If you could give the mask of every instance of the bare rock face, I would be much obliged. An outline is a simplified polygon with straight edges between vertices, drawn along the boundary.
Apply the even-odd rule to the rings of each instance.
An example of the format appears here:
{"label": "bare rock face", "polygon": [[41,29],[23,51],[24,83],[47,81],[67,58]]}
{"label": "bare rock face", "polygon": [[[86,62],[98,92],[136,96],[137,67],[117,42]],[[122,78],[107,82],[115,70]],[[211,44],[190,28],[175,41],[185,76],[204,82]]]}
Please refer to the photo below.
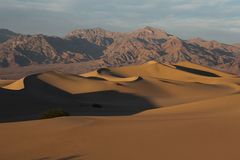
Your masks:
{"label": "bare rock face", "polygon": [[41,64],[60,63],[64,63],[79,62],[82,60],[89,60],[90,58],[86,55],[82,54],[72,53],[69,51],[64,51],[58,52],[57,49],[52,46],[48,41],[48,37],[41,35],[19,35],[1,44],[0,45],[0,66],[2,67],[15,66],[26,66],[34,64]]}
{"label": "bare rock face", "polygon": [[239,48],[240,48],[240,43],[236,43],[234,44],[232,45]]}
{"label": "bare rock face", "polygon": [[18,34],[6,29],[0,29],[0,43],[2,43],[15,36],[18,35]]}
{"label": "bare rock face", "polygon": [[240,63],[239,59],[240,53],[240,48],[237,46],[220,43],[216,41],[208,41],[198,38],[196,39],[192,39],[187,42],[191,45],[192,45],[198,46],[204,50],[208,53],[207,55],[203,54],[205,52],[200,52],[198,53],[202,56],[200,57],[211,57],[209,62],[207,58],[203,64],[204,65],[216,68],[221,69],[225,71],[235,73],[239,73],[239,67]]}
{"label": "bare rock face", "polygon": [[81,29],[70,32],[66,37],[66,38],[71,39],[84,39],[91,43],[98,45],[96,46],[100,46],[104,47],[109,45],[113,43],[113,39],[119,35],[121,35],[120,34],[113,32],[107,31],[101,28],[96,28],[94,29]]}
{"label": "bare rock face", "polygon": [[137,30],[129,34],[129,36],[131,36],[137,38],[151,41],[152,40],[162,39],[166,39],[170,36],[172,36],[163,30],[154,28],[147,26],[147,27],[140,29]]}
{"label": "bare rock face", "polygon": [[122,35],[121,38],[114,39],[113,43],[107,47],[107,48],[104,52],[103,60],[109,65],[115,65],[119,66],[129,64],[134,64],[143,63],[149,60],[156,60],[160,62],[165,62],[176,63],[182,61],[188,61],[199,64],[215,68],[234,73],[238,73],[239,67],[239,63],[238,58],[240,53],[240,49],[238,47],[231,45],[223,44],[216,41],[209,41],[198,39],[187,40],[183,40],[175,36],[169,34],[159,29],[155,29],[150,27],[145,27],[134,32]]}
{"label": "bare rock face", "polygon": [[146,62],[150,60],[155,60],[161,62],[176,63],[182,61],[188,61],[210,67],[219,69],[237,74],[240,73],[239,67],[240,65],[240,45],[238,44],[231,45],[225,44],[215,41],[208,41],[198,38],[187,40],[183,40],[160,29],[150,27],[146,27],[129,33],[111,32],[100,28],[88,29],[79,29],[71,32],[64,38],[44,36],[44,35],[28,35],[9,34],[12,32],[0,32],[0,41],[1,39],[1,33],[4,33],[6,37],[4,41],[0,42],[0,67],[19,66],[26,66],[34,64],[67,63],[73,63],[87,61],[98,60],[102,62],[107,66],[119,66],[133,64],[138,64]]}

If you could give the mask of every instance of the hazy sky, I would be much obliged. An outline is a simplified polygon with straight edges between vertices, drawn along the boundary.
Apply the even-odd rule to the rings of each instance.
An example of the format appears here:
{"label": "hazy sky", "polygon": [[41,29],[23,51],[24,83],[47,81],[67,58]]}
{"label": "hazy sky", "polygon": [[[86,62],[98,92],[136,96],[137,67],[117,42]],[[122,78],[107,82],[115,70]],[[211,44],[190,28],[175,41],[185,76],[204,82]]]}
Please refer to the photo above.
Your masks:
{"label": "hazy sky", "polygon": [[240,42],[240,0],[0,0],[0,28],[7,28],[17,32],[30,34],[35,33],[39,33],[62,36],[73,29],[82,28],[102,27],[109,30],[116,31],[129,31],[146,26],[160,27],[170,33],[185,39],[196,37],[201,37],[207,39],[215,39],[227,43]]}

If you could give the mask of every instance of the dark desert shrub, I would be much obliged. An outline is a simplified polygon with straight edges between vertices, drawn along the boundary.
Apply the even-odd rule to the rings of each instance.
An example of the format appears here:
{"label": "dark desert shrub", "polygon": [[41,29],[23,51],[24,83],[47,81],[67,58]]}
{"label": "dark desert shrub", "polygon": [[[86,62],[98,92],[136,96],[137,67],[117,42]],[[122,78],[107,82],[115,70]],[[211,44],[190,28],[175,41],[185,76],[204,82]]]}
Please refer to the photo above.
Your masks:
{"label": "dark desert shrub", "polygon": [[67,112],[61,109],[49,109],[49,110],[45,112],[41,115],[41,119],[45,119],[59,117],[69,116],[71,115]]}
{"label": "dark desert shrub", "polygon": [[99,104],[92,104],[92,107],[95,108],[101,108],[104,107]]}

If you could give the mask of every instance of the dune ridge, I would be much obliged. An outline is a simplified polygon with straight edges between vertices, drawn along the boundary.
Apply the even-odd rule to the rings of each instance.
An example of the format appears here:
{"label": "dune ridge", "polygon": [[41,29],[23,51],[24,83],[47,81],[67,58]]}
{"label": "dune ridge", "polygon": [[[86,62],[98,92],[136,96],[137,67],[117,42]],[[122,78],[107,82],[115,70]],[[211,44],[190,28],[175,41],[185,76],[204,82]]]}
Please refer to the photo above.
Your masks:
{"label": "dune ridge", "polygon": [[100,69],[99,69],[96,71],[91,72],[83,74],[80,74],[80,76],[91,78],[101,78],[108,81],[115,82],[133,82],[141,79],[141,77],[139,76],[125,77],[122,75],[120,75],[113,73],[110,69],[104,68]]}
{"label": "dune ridge", "polygon": [[[198,65],[187,62],[175,64],[163,64],[151,61],[141,65],[122,67],[104,68],[81,75],[68,74],[60,72],[47,72],[26,77],[17,81],[0,81],[0,101],[6,106],[1,106],[0,122],[13,122],[11,123],[0,123],[0,159],[9,160],[16,159],[20,160],[45,159],[73,159],[100,160],[113,159],[117,160],[128,159],[136,159],[143,160],[150,159],[211,160],[215,159],[222,160],[230,159],[236,160],[240,158],[239,150],[240,120],[240,110],[239,106],[240,98],[240,78],[236,76]],[[46,120],[36,120],[40,113],[53,106],[57,106],[68,112],[73,116]],[[13,121],[34,120],[25,122],[15,122]],[[92,104],[98,104],[98,108],[94,108]]]}
{"label": "dune ridge", "polygon": [[[68,74],[61,72],[52,71],[34,75],[15,81],[8,82],[0,88],[0,93],[2,96],[0,100],[6,104],[6,110],[8,110],[8,114],[3,114],[1,119],[4,121],[11,121],[37,118],[37,115],[44,111],[47,106],[58,106],[63,108],[75,115],[126,115],[138,113],[148,109],[168,107],[220,97],[238,93],[240,89],[239,87],[240,81],[238,77],[200,66],[187,63],[176,64],[185,67],[184,69],[179,69],[173,64],[161,64],[151,60],[150,62],[140,65],[124,67],[104,68],[95,71],[80,75]],[[19,105],[26,110],[26,116],[25,113],[15,120],[7,115],[13,114],[17,115],[17,112],[11,111],[11,107]],[[94,103],[102,106],[102,109],[95,109],[91,107]],[[36,112],[31,106],[44,106]],[[198,74],[200,71],[209,74]],[[32,99],[27,102],[26,97]],[[187,67],[192,68],[185,70]],[[211,76],[215,74],[219,76]],[[30,113],[27,115],[28,109]]]}
{"label": "dune ridge", "polygon": [[2,88],[10,90],[20,90],[24,89],[24,78],[22,78],[22,79],[14,81],[12,81],[8,84],[3,85]]}
{"label": "dune ridge", "polygon": [[16,81],[14,80],[0,80],[0,87],[2,87],[10,84]]}

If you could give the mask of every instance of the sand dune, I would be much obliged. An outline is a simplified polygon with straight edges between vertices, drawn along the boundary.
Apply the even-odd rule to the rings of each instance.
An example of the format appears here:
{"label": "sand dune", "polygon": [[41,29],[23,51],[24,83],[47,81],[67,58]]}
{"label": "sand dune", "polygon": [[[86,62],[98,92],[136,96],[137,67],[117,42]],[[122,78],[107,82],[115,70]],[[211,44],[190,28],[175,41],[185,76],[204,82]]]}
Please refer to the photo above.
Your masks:
{"label": "sand dune", "polygon": [[213,73],[219,76],[224,77],[230,77],[228,78],[232,77],[236,78],[236,75],[231,74],[227,73],[212,69],[212,68],[207,67],[192,63],[188,62],[184,61],[186,62],[181,62],[175,65],[191,68],[194,69],[199,69],[197,70],[208,72]]}
{"label": "sand dune", "polygon": [[[142,65],[124,67],[106,68],[80,75],[67,74],[58,72],[48,72],[30,76],[15,82],[11,81],[0,81],[1,86],[0,93],[0,101],[4,104],[1,108],[0,117],[1,122],[19,121],[37,119],[41,113],[49,108],[62,108],[76,117],[59,118],[24,122],[0,123],[0,159],[36,160],[77,159],[101,160],[112,159],[118,160],[127,159],[136,159],[143,160],[150,159],[211,160],[215,159],[220,160],[238,160],[240,156],[238,151],[240,130],[240,109],[238,105],[240,101],[240,79],[236,76],[186,62],[175,64],[161,64],[151,61]],[[94,108],[92,104],[99,104],[102,108]]]}
{"label": "sand dune", "polygon": [[[39,75],[38,78],[43,81],[49,84],[67,92],[73,94],[89,93],[93,92],[106,91],[117,91],[123,93],[130,93],[148,99],[152,103],[154,107],[165,106],[173,105],[206,98],[210,98],[228,94],[236,92],[236,87],[223,84],[208,84],[192,82],[188,82],[178,81],[170,79],[165,79],[142,75],[141,79],[136,77],[124,78],[113,77],[113,75],[104,75],[97,72],[93,72],[83,75],[86,77],[72,75],[68,75],[54,72]],[[102,101],[108,101],[106,96]],[[124,76],[121,74],[117,74],[119,75]]]}
{"label": "sand dune", "polygon": [[100,78],[104,79],[108,81],[115,82],[133,82],[138,80],[142,78],[138,76],[126,77],[125,77],[122,75],[116,74],[109,69],[105,68],[101,68],[103,69],[97,69],[99,70],[95,71],[89,73],[81,74],[81,76],[91,78]]}
{"label": "sand dune", "polygon": [[[239,102],[240,95],[236,94],[211,100],[208,100],[160,109],[147,111],[135,116],[123,117],[82,117],[60,118],[48,120],[21,123],[3,124],[0,125],[1,132],[0,133],[1,141],[0,145],[1,149],[0,154],[2,158],[7,160],[16,158],[20,160],[48,158],[49,159],[57,159],[69,157],[76,157],[72,159],[84,159],[97,160],[114,159],[118,160],[127,159],[137,159],[141,160],[150,159],[160,159],[201,160],[203,159],[210,160],[214,159],[223,160],[229,159],[234,160],[238,160],[240,156],[238,149],[239,147],[239,136],[240,132],[239,123],[239,107],[235,105]],[[27,152],[29,154],[22,154]]]}
{"label": "sand dune", "polygon": [[2,87],[10,84],[16,81],[14,80],[0,80],[0,87]]}
{"label": "sand dune", "polygon": [[20,90],[24,89],[24,78],[21,79],[16,81],[8,81],[10,82],[6,84],[1,86],[2,88],[10,90]]}
{"label": "sand dune", "polygon": [[[81,75],[68,74],[57,72],[48,72],[27,77],[4,86],[0,90],[3,95],[0,100],[5,103],[5,107],[9,114],[1,113],[0,121],[5,119],[9,115],[17,115],[17,112],[11,111],[11,106],[20,105],[26,112],[22,115],[22,119],[33,119],[38,118],[41,113],[49,106],[57,106],[65,109],[73,115],[93,115],[127,115],[149,109],[161,107],[165,107],[219,97],[239,92],[240,79],[231,75],[231,77],[222,75],[219,77],[211,77],[176,69],[173,65],[160,64],[151,60],[146,64],[135,66],[102,69]],[[92,108],[92,104],[99,104],[103,106],[102,110]],[[199,70],[205,68],[200,66],[192,66]],[[41,109],[32,108],[32,106],[40,107]],[[14,117],[10,117],[9,120],[14,121]],[[31,101],[26,101],[26,97]],[[29,111],[29,116],[25,114]],[[71,104],[72,107],[66,107]],[[84,107],[84,112],[81,111]],[[87,112],[85,110],[91,110]]]}

